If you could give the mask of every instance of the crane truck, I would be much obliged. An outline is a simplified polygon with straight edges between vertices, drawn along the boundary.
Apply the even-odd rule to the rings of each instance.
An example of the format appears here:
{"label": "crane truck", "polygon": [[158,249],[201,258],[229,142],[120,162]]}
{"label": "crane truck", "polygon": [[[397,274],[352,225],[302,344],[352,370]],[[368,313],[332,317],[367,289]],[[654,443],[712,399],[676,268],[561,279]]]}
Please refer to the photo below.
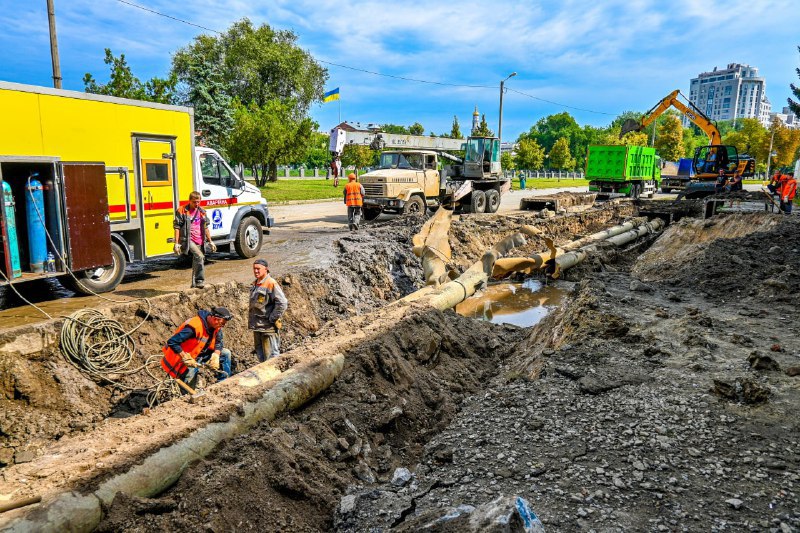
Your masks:
{"label": "crane truck", "polygon": [[[329,149],[336,157],[349,144],[368,146],[373,150],[382,150],[378,167],[360,177],[365,193],[363,211],[365,220],[373,220],[383,212],[423,215],[426,209],[434,209],[443,204],[468,213],[493,213],[498,210],[502,195],[510,190],[511,180],[501,175],[499,138],[471,136],[465,139],[392,134],[379,131],[348,131],[335,127],[331,132]],[[459,158],[447,152],[462,151],[465,157]]]}
{"label": "crane truck", "polygon": [[[631,131],[641,131],[651,124],[669,108],[674,107],[701,129],[709,138],[709,145],[696,148],[692,163],[695,174],[694,181],[690,182],[680,195],[689,198],[705,196],[714,192],[714,184],[721,169],[729,179],[736,171],[743,177],[754,176],[756,159],[744,153],[740,154],[735,146],[720,144],[721,134],[715,123],[676,89],[669,94],[643,115],[639,121],[628,119],[622,125],[620,137]],[[688,101],[688,105],[680,100],[679,95]]]}

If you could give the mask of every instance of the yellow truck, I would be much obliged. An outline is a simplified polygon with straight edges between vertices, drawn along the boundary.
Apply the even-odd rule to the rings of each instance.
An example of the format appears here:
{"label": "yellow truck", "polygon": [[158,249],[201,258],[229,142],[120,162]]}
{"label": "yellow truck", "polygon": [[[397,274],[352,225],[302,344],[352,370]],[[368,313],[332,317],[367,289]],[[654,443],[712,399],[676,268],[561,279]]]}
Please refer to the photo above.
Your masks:
{"label": "yellow truck", "polygon": [[[240,178],[215,150],[195,145],[194,114],[191,108],[10,83],[0,81],[0,115],[4,120],[0,133],[0,181],[4,192],[0,197],[0,285],[54,276],[67,287],[82,293],[111,291],[122,281],[126,263],[171,255],[174,244],[173,218],[176,208],[187,203],[190,191],[201,192],[201,204],[208,213],[212,240],[220,247],[246,258],[256,256],[273,222],[260,191]],[[68,273],[68,269],[78,276],[79,284]]]}

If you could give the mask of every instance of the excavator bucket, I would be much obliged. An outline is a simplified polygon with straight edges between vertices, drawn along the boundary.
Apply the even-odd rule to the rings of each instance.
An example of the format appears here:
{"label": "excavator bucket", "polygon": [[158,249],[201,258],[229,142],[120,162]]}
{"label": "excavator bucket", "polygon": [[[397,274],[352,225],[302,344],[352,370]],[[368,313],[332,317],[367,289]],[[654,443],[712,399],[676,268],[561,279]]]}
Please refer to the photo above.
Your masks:
{"label": "excavator bucket", "polygon": [[621,130],[619,137],[620,139],[627,133],[634,131],[640,131],[641,127],[639,121],[632,119],[626,119],[622,125]]}

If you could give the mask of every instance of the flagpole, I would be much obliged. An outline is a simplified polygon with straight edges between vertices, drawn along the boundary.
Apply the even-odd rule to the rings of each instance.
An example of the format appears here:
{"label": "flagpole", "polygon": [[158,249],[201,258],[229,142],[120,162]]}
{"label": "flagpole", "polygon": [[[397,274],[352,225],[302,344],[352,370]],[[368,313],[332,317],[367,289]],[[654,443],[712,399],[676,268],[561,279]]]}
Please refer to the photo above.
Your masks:
{"label": "flagpole", "polygon": [[339,124],[341,124],[341,97],[339,97],[338,102],[339,102],[338,106],[339,112]]}

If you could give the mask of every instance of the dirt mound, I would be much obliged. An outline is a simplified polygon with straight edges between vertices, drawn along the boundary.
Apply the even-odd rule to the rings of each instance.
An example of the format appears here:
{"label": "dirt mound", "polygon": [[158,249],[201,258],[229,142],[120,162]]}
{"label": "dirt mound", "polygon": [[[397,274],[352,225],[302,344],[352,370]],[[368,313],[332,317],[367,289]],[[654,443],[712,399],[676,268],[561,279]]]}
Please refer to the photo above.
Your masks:
{"label": "dirt mound", "polygon": [[[339,380],[320,398],[306,408],[227,443],[209,459],[189,469],[174,488],[158,499],[146,501],[118,498],[101,528],[106,531],[196,530],[201,529],[213,531],[235,529],[316,531],[328,529],[340,497],[348,485],[387,479],[398,465],[413,465],[421,455],[426,442],[450,423],[463,396],[480,389],[484,381],[493,374],[520,334],[516,328],[477,323],[448,312],[432,312],[400,323],[391,335],[366,343],[346,355],[346,366]],[[170,501],[181,502],[171,509]]]}

